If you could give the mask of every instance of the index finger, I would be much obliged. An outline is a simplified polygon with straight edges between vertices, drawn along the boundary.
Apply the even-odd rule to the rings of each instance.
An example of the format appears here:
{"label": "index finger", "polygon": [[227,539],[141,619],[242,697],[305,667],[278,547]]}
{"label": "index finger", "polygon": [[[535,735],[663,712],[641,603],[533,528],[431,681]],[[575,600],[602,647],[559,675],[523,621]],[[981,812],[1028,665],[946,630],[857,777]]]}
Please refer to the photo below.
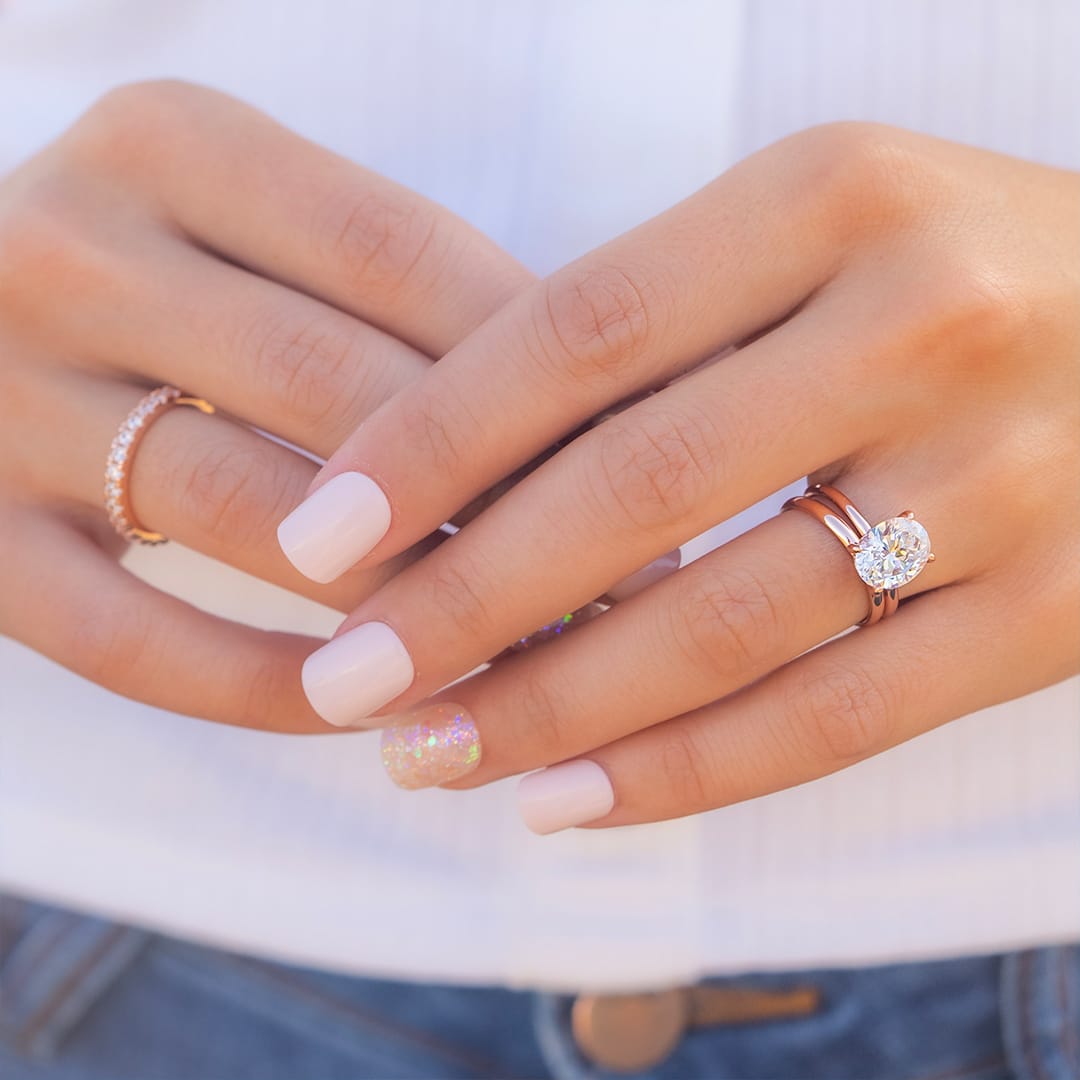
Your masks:
{"label": "index finger", "polygon": [[746,160],[691,198],[518,295],[415,384],[378,409],[327,463],[307,500],[284,521],[279,536],[286,554],[301,572],[327,582],[361,559],[382,560],[404,549],[448,519],[456,509],[613,402],[672,377],[786,316],[832,275],[842,256],[833,183],[814,181],[822,153],[796,138]]}

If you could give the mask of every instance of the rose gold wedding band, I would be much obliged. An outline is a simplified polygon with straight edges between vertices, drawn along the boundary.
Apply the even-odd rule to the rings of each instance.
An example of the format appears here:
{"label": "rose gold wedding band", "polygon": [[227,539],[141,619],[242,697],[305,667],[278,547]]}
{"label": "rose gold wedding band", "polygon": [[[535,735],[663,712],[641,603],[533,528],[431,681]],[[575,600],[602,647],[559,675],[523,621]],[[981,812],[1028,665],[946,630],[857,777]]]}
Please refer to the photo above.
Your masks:
{"label": "rose gold wedding band", "polygon": [[910,510],[872,526],[845,494],[833,485],[817,484],[808,487],[803,495],[787,500],[781,510],[798,509],[821,521],[852,555],[857,573],[867,589],[869,598],[869,613],[858,625],[868,626],[895,612],[899,604],[898,590],[917,576],[934,557],[927,532]]}
{"label": "rose gold wedding band", "polygon": [[213,405],[203,399],[187,396],[173,386],[162,386],[146,395],[125,418],[112,442],[106,464],[104,490],[105,507],[111,523],[120,536],[129,541],[136,541],[146,544],[160,544],[168,541],[164,535],[144,529],[138,522],[131,505],[129,482],[136,449],[153,421],[175,406],[191,406],[206,414],[212,414],[216,411]]}

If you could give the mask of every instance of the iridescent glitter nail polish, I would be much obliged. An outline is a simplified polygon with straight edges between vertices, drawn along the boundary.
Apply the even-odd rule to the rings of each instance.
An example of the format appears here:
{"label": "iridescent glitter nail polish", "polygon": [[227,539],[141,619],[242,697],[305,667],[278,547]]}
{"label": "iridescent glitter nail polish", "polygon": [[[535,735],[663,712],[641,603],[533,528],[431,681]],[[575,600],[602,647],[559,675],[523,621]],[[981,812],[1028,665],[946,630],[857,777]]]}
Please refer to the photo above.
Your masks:
{"label": "iridescent glitter nail polish", "polygon": [[468,712],[458,705],[443,703],[421,709],[398,722],[383,729],[381,740],[382,761],[391,780],[400,787],[413,790],[434,786],[465,776],[476,768],[481,758],[480,738],[475,724]]}
{"label": "iridescent glitter nail polish", "polygon": [[597,602],[591,602],[571,613],[561,616],[552,622],[547,624],[511,645],[508,649],[513,652],[521,652],[553,639],[606,611],[608,607]]}

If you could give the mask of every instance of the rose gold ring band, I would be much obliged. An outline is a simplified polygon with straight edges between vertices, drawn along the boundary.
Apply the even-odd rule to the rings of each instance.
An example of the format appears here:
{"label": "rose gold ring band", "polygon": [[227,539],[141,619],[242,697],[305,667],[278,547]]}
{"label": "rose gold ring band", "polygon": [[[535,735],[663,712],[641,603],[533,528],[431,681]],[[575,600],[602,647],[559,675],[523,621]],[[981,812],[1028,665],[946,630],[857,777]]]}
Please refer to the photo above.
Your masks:
{"label": "rose gold ring band", "polygon": [[129,488],[131,471],[136,449],[152,423],[171,408],[178,406],[190,406],[205,414],[212,414],[216,411],[213,405],[203,399],[187,396],[174,386],[162,386],[146,395],[130,412],[120,426],[112,442],[105,469],[104,500],[109,519],[118,534],[126,540],[149,544],[160,544],[168,541],[164,535],[147,530],[139,524],[132,507]]}
{"label": "rose gold ring band", "polygon": [[[934,560],[926,531],[914,518],[913,512],[908,511],[877,525],[871,525],[845,494],[833,485],[817,483],[807,488],[804,494],[787,500],[781,510],[798,509],[820,521],[844,545],[855,561],[856,569],[868,592],[869,612],[858,626],[869,626],[895,613],[899,605],[898,589],[920,573],[925,564]],[[878,569],[872,563],[876,557],[887,563]]]}

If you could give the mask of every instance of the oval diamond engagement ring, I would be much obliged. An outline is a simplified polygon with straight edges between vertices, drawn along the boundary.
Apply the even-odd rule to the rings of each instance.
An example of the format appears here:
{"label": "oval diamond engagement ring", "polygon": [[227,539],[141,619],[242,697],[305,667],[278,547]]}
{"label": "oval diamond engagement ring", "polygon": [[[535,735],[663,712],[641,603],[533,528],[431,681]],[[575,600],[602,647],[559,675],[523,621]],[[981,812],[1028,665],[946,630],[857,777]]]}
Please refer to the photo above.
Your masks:
{"label": "oval diamond engagement ring", "polygon": [[869,591],[870,611],[860,626],[870,625],[895,612],[899,602],[898,589],[912,581],[935,558],[926,529],[916,520],[913,512],[907,511],[873,526],[838,488],[827,484],[814,484],[803,495],[787,500],[781,509],[799,509],[821,521],[844,545],[853,558],[856,571]]}

